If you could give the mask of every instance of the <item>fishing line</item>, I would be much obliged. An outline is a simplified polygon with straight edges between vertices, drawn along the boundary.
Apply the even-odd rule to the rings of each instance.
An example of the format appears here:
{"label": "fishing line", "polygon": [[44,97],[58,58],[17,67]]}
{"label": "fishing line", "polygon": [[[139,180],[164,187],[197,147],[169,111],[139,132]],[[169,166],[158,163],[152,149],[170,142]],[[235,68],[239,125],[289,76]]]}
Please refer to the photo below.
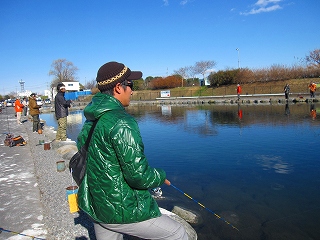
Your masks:
{"label": "fishing line", "polygon": [[5,229],[4,229],[0,227],[0,235],[2,231],[10,233],[17,235],[25,236],[26,237],[30,237],[32,239],[45,240],[44,238],[40,238],[33,236],[20,233]]}
{"label": "fishing line", "polygon": [[210,209],[206,207],[201,203],[196,200],[189,195],[184,192],[180,189],[169,182],[170,184],[167,185],[171,186],[183,194],[187,197],[195,202],[203,208],[205,209],[214,215],[216,218],[221,220],[231,226],[232,228],[237,230],[238,231],[240,230],[233,225],[220,216]]}

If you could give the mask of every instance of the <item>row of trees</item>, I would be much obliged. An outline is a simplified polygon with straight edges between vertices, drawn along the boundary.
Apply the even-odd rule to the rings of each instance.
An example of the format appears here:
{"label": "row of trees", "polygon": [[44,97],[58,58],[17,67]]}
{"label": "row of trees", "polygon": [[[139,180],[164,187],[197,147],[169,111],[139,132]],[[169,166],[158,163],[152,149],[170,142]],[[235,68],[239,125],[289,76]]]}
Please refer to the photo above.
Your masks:
{"label": "row of trees", "polygon": [[3,96],[4,95],[0,95],[0,102],[2,102],[8,99],[14,99],[16,95],[16,92],[10,92],[10,93]]}
{"label": "row of trees", "polygon": [[[175,71],[175,75],[169,76],[164,78],[162,77],[153,77],[149,76],[143,82],[143,79],[136,81],[135,90],[150,89],[156,89],[173,88],[181,86],[184,86],[185,79],[187,78],[188,85],[193,84],[199,84],[198,78],[195,78],[195,75],[200,74],[204,76],[207,70],[215,66],[217,64],[213,61],[199,61],[201,62],[196,62],[194,66],[192,66],[181,68]],[[70,81],[77,81],[76,75],[78,68],[74,66],[72,62],[68,61],[65,59],[59,59],[54,61],[53,61],[49,75],[54,77],[51,83],[51,87],[55,87],[59,82]],[[91,80],[84,85],[81,85],[81,88],[91,89],[96,86],[95,80]]]}
{"label": "row of trees", "polygon": [[309,66],[309,67],[296,66],[290,67],[278,65],[274,65],[269,68],[265,68],[257,69],[252,70],[247,68],[241,69],[233,69],[221,71],[214,73],[210,74],[208,78],[210,82],[210,86],[214,87],[218,87],[222,85],[227,85],[239,83],[241,84],[259,82],[264,82],[284,80],[292,79],[311,78],[320,77],[320,66],[318,67]]}
{"label": "row of trees", "polygon": [[[213,72],[212,68],[216,66],[216,61],[200,61],[195,63],[194,65],[180,68],[174,71],[173,75],[165,77],[156,77],[148,76],[145,80],[141,79],[135,82],[135,90],[152,89],[152,90],[199,85],[199,78],[195,77],[201,74],[204,80],[206,74],[209,73],[208,79],[211,87],[215,87],[237,83],[243,84],[248,83],[273,81],[302,78],[312,78],[320,76],[320,49],[315,49],[306,56],[304,60],[306,64],[295,65],[291,67],[280,65],[273,65],[269,68],[253,69],[246,68],[221,70],[217,72]],[[60,59],[53,61],[49,75],[54,77],[51,83],[51,87],[55,87],[59,82],[68,81],[76,81],[77,77],[76,76],[78,69],[73,63],[64,59]],[[95,80],[91,80],[83,85],[80,84],[81,88],[90,89],[94,88],[96,84]]]}
{"label": "row of trees", "polygon": [[204,77],[206,73],[216,65],[216,62],[212,61],[199,61],[192,66],[184,67],[174,71],[174,75],[172,75],[165,77],[154,77],[150,76],[145,79],[143,83],[140,81],[136,81],[135,86],[135,90],[150,89],[155,90],[159,89],[163,89],[179,87],[194,86],[194,85],[199,86],[199,78],[194,77],[200,74]]}

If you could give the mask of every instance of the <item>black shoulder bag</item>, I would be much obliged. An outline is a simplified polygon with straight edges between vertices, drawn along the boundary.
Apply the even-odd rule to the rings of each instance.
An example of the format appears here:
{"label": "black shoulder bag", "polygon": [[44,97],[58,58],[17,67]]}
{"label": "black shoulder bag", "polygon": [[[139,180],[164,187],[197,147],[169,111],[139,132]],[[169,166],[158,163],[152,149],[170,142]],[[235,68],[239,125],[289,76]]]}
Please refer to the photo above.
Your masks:
{"label": "black shoulder bag", "polygon": [[88,147],[95,127],[98,121],[97,119],[93,124],[91,128],[87,139],[85,143],[78,152],[74,154],[69,163],[69,169],[71,173],[73,178],[79,187],[84,177],[86,170],[86,162],[88,150]]}

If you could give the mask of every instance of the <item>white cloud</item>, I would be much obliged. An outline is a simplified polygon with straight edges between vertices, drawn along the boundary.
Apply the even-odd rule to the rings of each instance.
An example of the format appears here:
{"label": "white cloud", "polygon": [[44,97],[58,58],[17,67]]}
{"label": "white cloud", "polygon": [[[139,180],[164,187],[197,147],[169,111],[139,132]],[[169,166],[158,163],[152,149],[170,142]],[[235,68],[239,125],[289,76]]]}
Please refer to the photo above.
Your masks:
{"label": "white cloud", "polygon": [[244,15],[248,15],[257,14],[265,12],[270,12],[278,10],[283,8],[277,3],[279,3],[284,0],[258,0],[254,5],[254,6],[258,6],[257,8],[253,8],[249,11],[241,13],[239,14]]}
{"label": "white cloud", "polygon": [[184,5],[188,3],[188,0],[184,0],[179,3],[182,5]]}
{"label": "white cloud", "polygon": [[[180,5],[185,5],[189,2],[191,1],[189,0],[181,0],[180,3]],[[163,0],[164,5],[167,6],[169,5],[169,0]]]}
{"label": "white cloud", "polygon": [[271,3],[272,4],[278,3],[282,1],[283,0],[258,0],[255,4],[255,5],[262,6],[266,6]]}

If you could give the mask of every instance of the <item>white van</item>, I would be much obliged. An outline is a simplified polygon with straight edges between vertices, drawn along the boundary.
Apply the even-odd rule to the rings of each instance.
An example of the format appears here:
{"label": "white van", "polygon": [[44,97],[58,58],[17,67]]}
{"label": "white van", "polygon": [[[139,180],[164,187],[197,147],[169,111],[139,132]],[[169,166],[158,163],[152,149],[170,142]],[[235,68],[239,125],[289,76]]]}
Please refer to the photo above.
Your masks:
{"label": "white van", "polygon": [[39,97],[37,98],[36,99],[37,105],[42,106],[43,104],[43,102],[41,98]]}
{"label": "white van", "polygon": [[7,99],[6,104],[7,107],[14,107],[15,103],[14,105],[15,101],[16,100],[11,99]]}

